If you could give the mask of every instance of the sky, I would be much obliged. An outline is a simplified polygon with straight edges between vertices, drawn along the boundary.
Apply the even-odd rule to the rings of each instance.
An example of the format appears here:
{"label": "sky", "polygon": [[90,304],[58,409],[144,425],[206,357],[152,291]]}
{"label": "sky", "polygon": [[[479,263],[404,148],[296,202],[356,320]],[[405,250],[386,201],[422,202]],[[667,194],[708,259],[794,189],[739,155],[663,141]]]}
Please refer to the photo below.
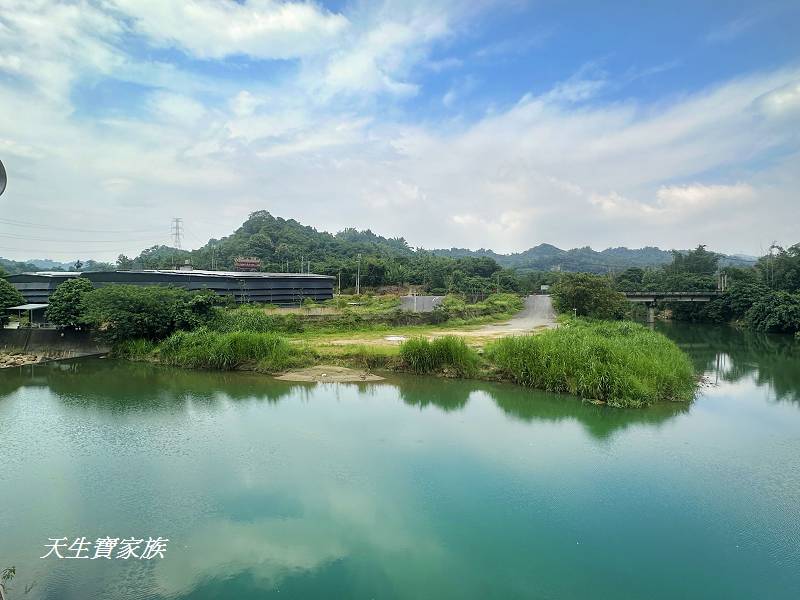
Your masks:
{"label": "sky", "polygon": [[690,248],[702,243],[720,252],[759,255],[774,241],[786,247],[800,240],[800,1],[671,1],[397,0],[306,2],[267,0],[0,0],[0,154],[10,181],[0,201],[0,256],[17,260],[34,258],[114,260],[121,252],[131,256],[154,244],[169,244],[171,219],[184,219],[183,248],[193,248],[233,232],[253,211],[262,210],[331,232],[352,227],[405,238],[413,246],[487,248],[500,252],[520,251],[544,242],[560,246]]}

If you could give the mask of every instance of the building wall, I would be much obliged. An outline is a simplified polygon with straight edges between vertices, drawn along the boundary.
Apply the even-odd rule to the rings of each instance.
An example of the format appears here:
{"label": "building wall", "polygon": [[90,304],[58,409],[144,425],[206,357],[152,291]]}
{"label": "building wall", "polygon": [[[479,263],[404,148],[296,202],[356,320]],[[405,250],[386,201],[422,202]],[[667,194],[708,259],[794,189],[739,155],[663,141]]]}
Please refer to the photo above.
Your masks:
{"label": "building wall", "polygon": [[[267,303],[279,305],[297,305],[308,297],[319,302],[333,297],[334,278],[319,275],[281,274],[272,274],[263,277],[241,276],[212,276],[197,274],[191,272],[181,273],[118,271],[85,273],[81,276],[89,279],[96,288],[116,284],[139,285],[171,285],[189,290],[209,290],[223,296],[229,296],[239,303]],[[48,303],[50,295],[58,285],[70,277],[45,276],[32,274],[13,275],[7,279],[24,295],[26,303]]]}
{"label": "building wall", "polygon": [[46,276],[31,274],[10,275],[7,279],[24,297],[26,303],[40,303],[45,304],[49,302],[49,296],[59,284],[76,276]]}

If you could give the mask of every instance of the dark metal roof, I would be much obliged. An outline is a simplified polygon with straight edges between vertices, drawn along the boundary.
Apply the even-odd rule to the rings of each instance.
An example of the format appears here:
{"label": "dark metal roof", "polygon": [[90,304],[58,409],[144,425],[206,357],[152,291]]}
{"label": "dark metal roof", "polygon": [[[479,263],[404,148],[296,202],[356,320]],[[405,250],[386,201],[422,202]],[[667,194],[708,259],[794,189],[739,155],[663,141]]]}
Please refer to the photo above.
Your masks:
{"label": "dark metal roof", "polygon": [[83,273],[79,272],[73,272],[51,271],[41,271],[37,272],[26,272],[13,275],[8,277],[15,277],[19,275],[30,276],[34,276],[52,278],[73,278],[78,277]]}
{"label": "dark metal roof", "polygon": [[201,270],[197,269],[190,270],[172,269],[157,269],[155,270],[143,270],[115,271],[119,273],[154,274],[161,274],[176,275],[190,277],[198,276],[203,277],[270,278],[298,278],[335,279],[335,277],[326,275],[305,273],[282,273],[260,272],[220,271]]}

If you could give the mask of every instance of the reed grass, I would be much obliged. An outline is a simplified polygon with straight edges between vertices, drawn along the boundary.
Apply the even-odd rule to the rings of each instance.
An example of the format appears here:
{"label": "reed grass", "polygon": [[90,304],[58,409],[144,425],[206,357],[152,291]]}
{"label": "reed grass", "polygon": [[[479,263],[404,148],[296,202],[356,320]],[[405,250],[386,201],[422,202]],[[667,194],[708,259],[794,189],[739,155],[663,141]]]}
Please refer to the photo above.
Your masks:
{"label": "reed grass", "polygon": [[463,339],[455,336],[444,336],[430,341],[423,337],[412,338],[402,343],[400,350],[400,357],[403,364],[410,370],[416,373],[431,373],[451,370],[460,377],[472,377],[477,375],[480,359],[476,351],[467,345]]}
{"label": "reed grass", "polygon": [[307,358],[302,353],[291,346],[285,338],[274,333],[237,332],[223,333],[209,330],[205,328],[200,328],[190,332],[178,331],[162,342],[158,348],[159,359],[166,364],[191,368],[201,368],[221,370],[232,370],[247,365],[252,365],[263,371],[276,372],[305,363]]}
{"label": "reed grass", "polygon": [[579,319],[567,322],[562,327],[535,335],[508,337],[495,341],[486,347],[485,356],[504,376],[521,385],[603,401],[612,406],[621,407],[641,407],[660,401],[688,401],[693,397],[695,388],[695,373],[689,357],[667,338],[638,324],[629,322],[588,321]]}

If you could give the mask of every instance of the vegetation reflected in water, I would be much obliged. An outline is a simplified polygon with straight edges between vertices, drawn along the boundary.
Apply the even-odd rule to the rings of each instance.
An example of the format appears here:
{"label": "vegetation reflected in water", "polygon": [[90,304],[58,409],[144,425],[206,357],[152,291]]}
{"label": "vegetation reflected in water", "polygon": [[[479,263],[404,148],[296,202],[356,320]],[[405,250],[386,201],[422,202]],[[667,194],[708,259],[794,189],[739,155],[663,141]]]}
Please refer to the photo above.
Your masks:
{"label": "vegetation reflected in water", "polygon": [[[663,331],[687,349],[712,382],[693,404],[667,403],[644,409],[612,409],[509,385],[393,375],[383,384],[320,385],[284,382],[253,374],[175,370],[161,366],[100,360],[68,361],[4,371],[0,377],[0,490],[11,490],[0,504],[0,563],[16,564],[18,588],[35,583],[27,598],[173,600],[220,598],[438,597],[790,598],[799,585],[796,508],[800,503],[800,419],[797,345],[789,338],[767,337],[725,328],[665,327]],[[168,556],[160,562],[38,560],[47,537],[60,536],[161,535],[171,538]]]}

